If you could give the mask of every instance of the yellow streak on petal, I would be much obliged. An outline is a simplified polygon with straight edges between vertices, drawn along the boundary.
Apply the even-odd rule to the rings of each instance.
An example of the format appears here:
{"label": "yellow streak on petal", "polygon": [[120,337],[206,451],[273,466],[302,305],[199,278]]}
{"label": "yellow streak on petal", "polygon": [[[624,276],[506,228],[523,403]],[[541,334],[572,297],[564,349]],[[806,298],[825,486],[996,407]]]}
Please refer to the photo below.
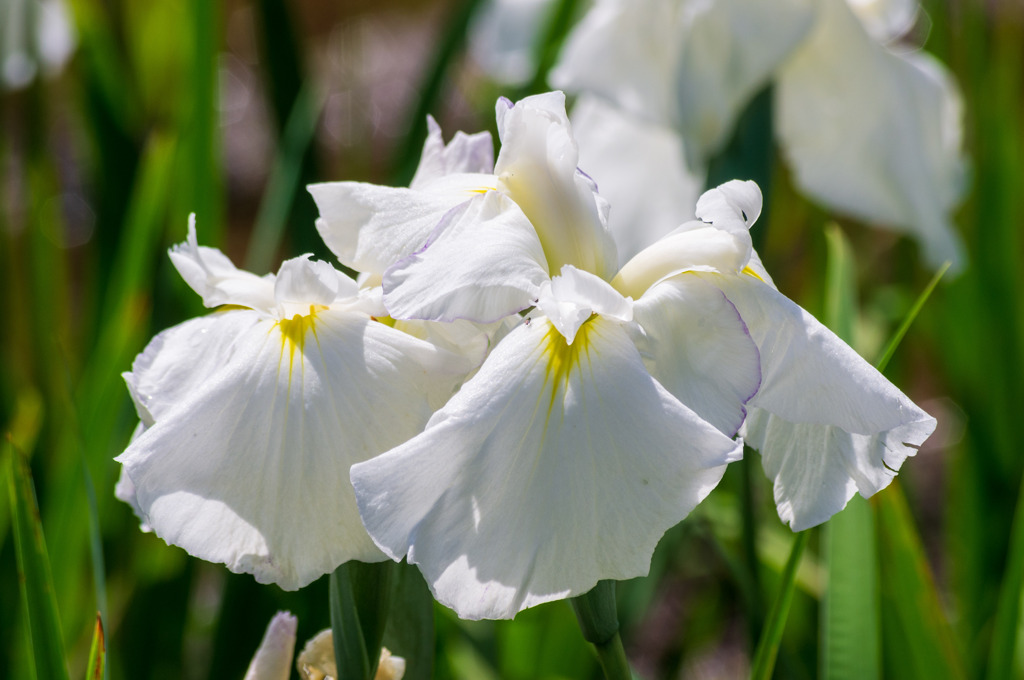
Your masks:
{"label": "yellow streak on petal", "polygon": [[745,266],[741,271],[741,273],[746,274],[755,278],[764,283],[764,279],[755,271],[749,266]]}
{"label": "yellow streak on petal", "polygon": [[281,362],[283,362],[286,351],[289,359],[289,382],[290,382],[294,364],[296,349],[301,355],[305,348],[306,333],[313,333],[314,339],[318,342],[316,334],[315,322],[318,311],[328,308],[321,305],[310,305],[308,315],[295,314],[291,319],[282,319],[277,324],[281,334]]}
{"label": "yellow streak on petal", "polygon": [[545,383],[551,381],[551,399],[547,415],[548,421],[555,408],[556,396],[560,393],[564,395],[568,388],[572,371],[581,369],[581,355],[589,355],[589,334],[591,321],[597,316],[593,314],[579,329],[572,344],[568,343],[563,335],[558,331],[554,325],[550,326],[542,342],[542,353],[547,360],[546,367]]}

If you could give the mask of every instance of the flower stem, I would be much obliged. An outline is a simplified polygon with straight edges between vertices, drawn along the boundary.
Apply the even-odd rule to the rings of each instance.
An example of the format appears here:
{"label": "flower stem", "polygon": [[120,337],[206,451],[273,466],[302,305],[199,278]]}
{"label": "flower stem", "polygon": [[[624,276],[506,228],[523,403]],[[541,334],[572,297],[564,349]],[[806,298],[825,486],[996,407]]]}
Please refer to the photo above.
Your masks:
{"label": "flower stem", "polygon": [[632,675],[619,633],[619,625],[617,616],[615,594],[615,582],[610,580],[598,581],[594,588],[583,595],[572,598],[570,602],[577,617],[584,638],[594,646],[604,673],[607,680],[632,680]]}

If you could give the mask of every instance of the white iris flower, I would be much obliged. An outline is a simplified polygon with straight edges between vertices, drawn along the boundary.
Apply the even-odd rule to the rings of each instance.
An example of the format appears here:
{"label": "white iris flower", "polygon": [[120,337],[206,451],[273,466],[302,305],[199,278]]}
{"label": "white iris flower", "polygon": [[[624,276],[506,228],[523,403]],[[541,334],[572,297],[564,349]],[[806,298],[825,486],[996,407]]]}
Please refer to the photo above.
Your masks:
{"label": "white iris flower", "polygon": [[[914,235],[923,244],[925,258],[936,267],[947,259],[961,265],[962,246],[949,217],[964,192],[965,166],[961,149],[963,103],[947,69],[928,54],[893,51],[887,46],[912,25],[918,5],[911,0],[696,0],[598,0],[571,35],[550,80],[568,90],[598,95],[635,119],[674,129],[681,138],[690,174],[704,175],[708,159],[728,141],[740,112],[758,90],[773,80],[776,135],[803,192],[840,211]],[[631,188],[647,186],[647,174],[634,176]]]}
{"label": "white iris flower", "polygon": [[376,296],[360,293],[355,283],[326,263],[313,261],[307,255],[284,262],[276,275],[258,276],[238,269],[218,250],[198,246],[193,222],[186,242],[172,249],[171,258],[186,282],[202,296],[205,305],[222,309],[157,334],[124,376],[142,422],[141,430],[119,458],[129,482],[118,489],[157,535],[191,554],[288,589],[298,589],[350,559],[372,562],[386,559],[362,528],[349,478],[349,467],[397,445],[420,431],[435,408],[444,401],[471,365],[468,361],[374,320],[386,314]]}
{"label": "white iris flower", "polygon": [[[505,618],[540,602],[583,594],[602,579],[626,579],[646,573],[654,547],[664,531],[685,517],[717,484],[727,463],[741,456],[741,446],[731,439],[743,425],[748,438],[764,451],[765,469],[774,480],[780,515],[797,530],[826,520],[858,490],[867,496],[886,485],[900,465],[933,430],[935,422],[808,314],[776,291],[751,246],[748,229],[761,211],[761,195],[753,183],[732,182],[705,194],[695,207],[698,216],[614,271],[615,251],[604,230],[605,209],[588,178],[576,168],[577,153],[560,92],[497,105],[502,148],[487,189],[446,210],[433,228],[421,227],[422,240],[383,274],[384,301],[392,315],[402,318],[489,321],[532,307],[520,325],[497,345],[480,369],[413,439],[351,470],[366,529],[388,556],[418,564],[437,598],[465,618]],[[379,248],[400,247],[387,243],[389,230],[378,228]],[[395,226],[396,239],[408,239],[408,228]]]}

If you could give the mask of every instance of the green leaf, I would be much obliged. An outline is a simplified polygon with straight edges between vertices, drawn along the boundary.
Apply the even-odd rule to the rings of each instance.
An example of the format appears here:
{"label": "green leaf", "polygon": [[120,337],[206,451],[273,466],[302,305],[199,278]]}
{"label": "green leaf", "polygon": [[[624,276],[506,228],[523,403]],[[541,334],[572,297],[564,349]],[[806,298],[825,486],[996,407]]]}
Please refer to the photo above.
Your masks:
{"label": "green leaf", "polygon": [[434,600],[424,579],[416,566],[403,562],[395,566],[395,585],[391,603],[391,611],[384,634],[384,645],[395,655],[404,658],[406,662],[405,680],[432,680],[433,672],[435,645]]}
{"label": "green leaf", "polygon": [[376,672],[390,604],[394,564],[388,561],[370,564],[353,561],[342,564],[331,574],[329,598],[333,642],[339,677],[355,680],[372,680]]}
{"label": "green leaf", "polygon": [[[836,514],[823,528],[823,553],[828,579],[821,618],[821,634],[820,675],[827,680],[869,680],[879,677],[881,668],[880,649],[880,619],[873,509],[862,497],[854,496],[843,511]],[[832,223],[825,228],[828,256],[826,272],[825,315],[826,323],[840,338],[853,345],[857,309],[855,265],[851,247],[837,224]]]}
{"label": "green leaf", "polygon": [[788,559],[780,579],[780,587],[767,617],[761,638],[758,643],[751,666],[751,680],[771,680],[783,633],[795,590],[796,576],[800,562],[808,540],[809,530],[797,533]]}
{"label": "green leaf", "polygon": [[892,671],[892,677],[927,678],[931,680],[962,679],[967,677],[962,655],[941,605],[933,577],[899,483],[897,479],[885,490],[874,497],[873,502],[877,512],[880,564],[885,565],[880,574],[886,666]]}
{"label": "green leaf", "polygon": [[46,546],[30,470],[25,456],[6,439],[4,443],[5,455],[9,460],[9,486],[11,513],[23,608],[28,621],[30,656],[33,662],[34,677],[40,680],[65,680],[69,677],[65,660],[57,607]]}
{"label": "green leaf", "polygon": [[90,649],[87,667],[86,680],[102,680],[105,676],[106,647],[105,642],[105,638],[101,615],[97,613],[93,636]]}

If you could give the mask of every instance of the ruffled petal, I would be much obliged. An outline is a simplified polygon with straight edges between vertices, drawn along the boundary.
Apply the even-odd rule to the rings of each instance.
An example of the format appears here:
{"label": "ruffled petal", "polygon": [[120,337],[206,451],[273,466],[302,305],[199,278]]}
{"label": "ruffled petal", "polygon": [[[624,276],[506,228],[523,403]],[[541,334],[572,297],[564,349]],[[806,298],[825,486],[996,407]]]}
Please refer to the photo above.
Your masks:
{"label": "ruffled petal", "polygon": [[596,314],[626,322],[633,321],[632,300],[621,295],[606,281],[588,272],[567,265],[562,268],[561,274],[542,284],[536,304],[538,312],[546,316],[565,339],[566,343],[571,345],[579,329],[592,315]]}
{"label": "ruffled petal", "polygon": [[438,223],[449,210],[496,186],[496,180],[492,175],[456,174],[424,181],[415,189],[388,187],[358,182],[334,182],[308,185],[307,189],[313,197],[321,217],[317,221],[317,229],[326,244],[342,263],[359,271],[380,274],[396,261],[421,248]]}
{"label": "ruffled petal", "polygon": [[728,436],[736,434],[746,415],[745,403],[757,392],[761,377],[759,353],[736,309],[719,289],[694,276],[680,275],[655,285],[634,303],[635,319],[645,333],[638,344],[646,364],[654,377],[677,398]]}
{"label": "ruffled petal", "polygon": [[587,592],[599,579],[626,579],[646,574],[654,547],[664,532],[683,518],[717,485],[726,464],[740,456],[739,446],[685,407],[650,376],[621,322],[597,317],[585,324],[571,347],[544,317],[519,326],[496,347],[478,372],[431,420],[423,433],[392,451],[351,469],[361,513],[374,540],[395,560],[404,555],[420,566],[437,599],[465,618],[508,618],[526,607]]}
{"label": "ruffled petal", "polygon": [[801,190],[835,209],[914,235],[924,247],[926,260],[936,267],[946,260],[962,265],[963,247],[951,221],[951,211],[961,198],[965,187],[965,165],[961,150],[963,103],[948,70],[927,54],[897,55],[874,43],[843,0],[822,1],[817,29],[779,73],[776,92],[777,133]]}
{"label": "ruffled petal", "polygon": [[205,560],[224,563],[234,572],[252,573],[259,582],[273,582],[285,589],[298,589],[350,559],[370,561],[384,559],[362,527],[348,478],[349,466],[398,445],[421,430],[431,412],[426,393],[439,382],[447,382],[450,390],[460,374],[442,374],[449,357],[425,343],[363,316],[327,309],[308,317],[277,322],[265,319],[241,330],[232,316],[250,312],[226,312],[208,328],[210,347],[221,344],[225,362],[181,397],[119,457],[134,485],[137,502],[156,534]]}
{"label": "ruffled petal", "polygon": [[456,132],[449,144],[444,144],[440,127],[434,118],[427,115],[428,134],[417,170],[409,186],[413,189],[422,189],[433,181],[449,175],[467,173],[492,174],[494,166],[493,141],[489,132],[484,132],[468,135],[461,131]]}
{"label": "ruffled petal", "polygon": [[169,252],[172,262],[186,283],[202,297],[204,305],[211,308],[223,305],[236,305],[271,313],[275,306],[273,275],[258,276],[249,272],[237,269],[227,256],[216,249],[198,245],[195,224],[195,214],[189,216],[188,236],[186,242],[174,246]]}
{"label": "ruffled petal", "polygon": [[907,456],[912,456],[934,430],[937,423],[846,344],[804,310],[771,287],[750,276],[706,276],[706,280],[720,287],[739,311],[760,351],[763,383],[749,405],[753,408],[742,432],[750,445],[761,451],[765,471],[774,482],[777,507],[781,518],[797,531],[822,522],[843,508],[855,491],[867,497],[887,486]]}
{"label": "ruffled petal", "polygon": [[613,208],[609,214],[608,227],[616,243],[620,265],[686,221],[694,219],[694,206],[703,189],[705,173],[693,173],[686,168],[683,156],[683,141],[674,130],[618,110],[589,94],[577,98],[571,114],[574,135],[580,148],[580,167],[594,179],[600,193]]}
{"label": "ruffled petal", "polygon": [[562,92],[550,92],[525,98],[511,107],[500,100],[497,106],[498,127],[502,145],[495,167],[500,189],[516,202],[533,225],[540,240],[551,271],[558,271],[566,263],[608,279],[618,267],[615,245],[606,227],[607,203],[597,195],[594,181],[578,170],[578,151],[565,110]]}
{"label": "ruffled petal", "polygon": [[757,184],[752,181],[731,180],[717,187],[704,192],[698,200],[695,209],[695,215],[701,221],[712,224],[717,228],[732,233],[742,234],[750,229],[760,215],[763,201],[761,192]]}
{"label": "ruffled petal", "polygon": [[445,321],[465,319],[483,323],[496,321],[531,306],[541,282],[548,279],[547,265],[542,246],[532,225],[516,204],[499,192],[489,192],[448,213],[423,248],[388,269],[383,279],[384,301],[389,312],[394,318]]}

